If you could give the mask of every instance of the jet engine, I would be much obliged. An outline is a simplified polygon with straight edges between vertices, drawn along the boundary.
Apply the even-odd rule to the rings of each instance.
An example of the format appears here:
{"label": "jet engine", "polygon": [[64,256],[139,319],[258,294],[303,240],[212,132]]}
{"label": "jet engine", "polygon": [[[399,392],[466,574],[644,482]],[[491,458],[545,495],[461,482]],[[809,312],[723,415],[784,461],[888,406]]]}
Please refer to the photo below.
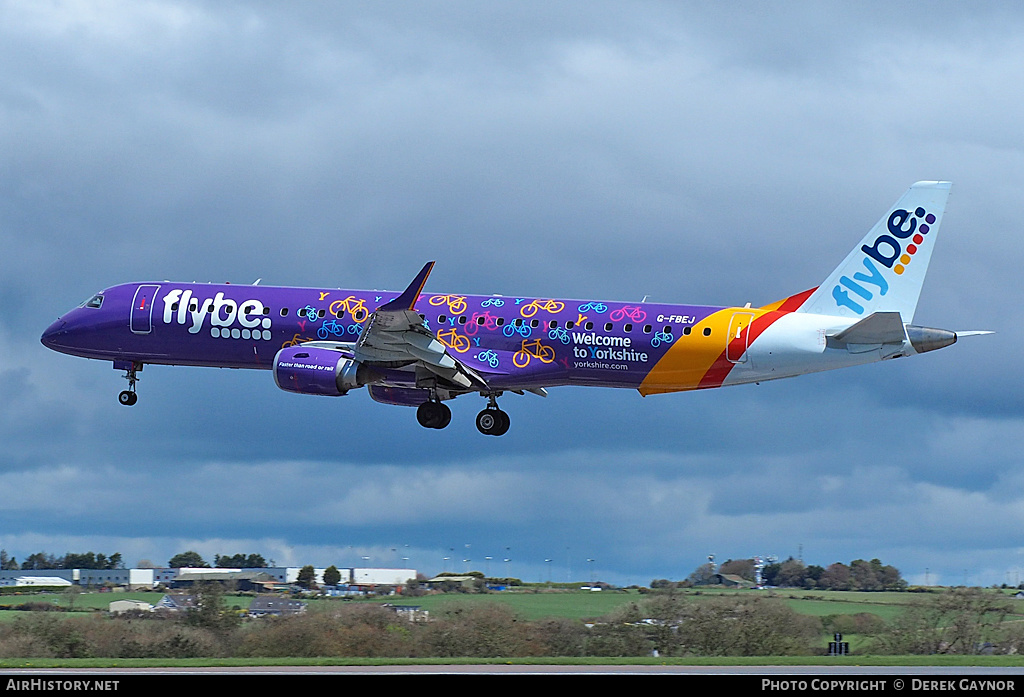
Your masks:
{"label": "jet engine", "polygon": [[330,396],[344,396],[349,390],[361,387],[373,380],[373,371],[355,360],[351,354],[336,350],[299,346],[281,349],[274,358],[273,368],[274,378],[277,386],[283,390],[297,393]]}

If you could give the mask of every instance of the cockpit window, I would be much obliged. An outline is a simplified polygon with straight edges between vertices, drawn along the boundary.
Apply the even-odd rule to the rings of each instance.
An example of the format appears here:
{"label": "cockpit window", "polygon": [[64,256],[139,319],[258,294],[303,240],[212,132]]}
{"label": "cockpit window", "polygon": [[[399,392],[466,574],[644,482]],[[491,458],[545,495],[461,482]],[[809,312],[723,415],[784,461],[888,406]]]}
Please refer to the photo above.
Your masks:
{"label": "cockpit window", "polygon": [[95,308],[100,308],[103,302],[103,294],[97,294],[88,300],[84,305],[84,307]]}

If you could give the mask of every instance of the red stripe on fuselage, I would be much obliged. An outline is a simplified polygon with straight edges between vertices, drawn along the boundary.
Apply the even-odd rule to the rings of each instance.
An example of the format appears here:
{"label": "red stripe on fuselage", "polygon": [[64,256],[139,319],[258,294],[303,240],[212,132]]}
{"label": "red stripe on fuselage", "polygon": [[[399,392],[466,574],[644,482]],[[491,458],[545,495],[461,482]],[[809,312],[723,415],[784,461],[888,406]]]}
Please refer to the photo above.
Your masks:
{"label": "red stripe on fuselage", "polygon": [[[769,327],[780,318],[789,313],[778,310],[765,313],[755,318],[747,329],[747,338],[735,338],[730,341],[729,345],[719,356],[702,378],[697,389],[714,388],[720,387],[736,364],[728,359],[728,355],[740,355]],[[801,305],[804,300],[800,300]]]}
{"label": "red stripe on fuselage", "polygon": [[791,296],[784,301],[777,310],[780,312],[793,312],[800,308],[802,305],[817,289],[816,287],[795,295]]}

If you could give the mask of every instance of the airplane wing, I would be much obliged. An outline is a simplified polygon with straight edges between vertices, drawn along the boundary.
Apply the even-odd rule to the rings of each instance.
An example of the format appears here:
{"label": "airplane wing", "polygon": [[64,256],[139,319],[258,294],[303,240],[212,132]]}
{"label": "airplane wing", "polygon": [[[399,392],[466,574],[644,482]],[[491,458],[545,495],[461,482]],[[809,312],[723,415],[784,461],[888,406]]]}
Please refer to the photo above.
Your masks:
{"label": "airplane wing", "polygon": [[354,356],[357,361],[371,367],[395,368],[413,366],[425,377],[436,377],[444,384],[463,390],[488,389],[487,383],[481,375],[452,355],[445,344],[426,328],[422,316],[415,311],[415,304],[435,262],[428,262],[404,292],[393,300],[381,306],[369,316],[364,329],[354,347]]}

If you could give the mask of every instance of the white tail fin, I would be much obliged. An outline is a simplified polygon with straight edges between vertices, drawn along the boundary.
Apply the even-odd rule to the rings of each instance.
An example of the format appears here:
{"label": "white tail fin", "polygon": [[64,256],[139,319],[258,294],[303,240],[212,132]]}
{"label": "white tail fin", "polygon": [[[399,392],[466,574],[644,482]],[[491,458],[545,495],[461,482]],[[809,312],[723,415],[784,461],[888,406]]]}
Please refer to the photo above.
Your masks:
{"label": "white tail fin", "polygon": [[799,308],[798,312],[862,318],[878,312],[899,312],[904,322],[912,322],[951,186],[950,182],[924,182],[916,182],[879,221],[843,262]]}

